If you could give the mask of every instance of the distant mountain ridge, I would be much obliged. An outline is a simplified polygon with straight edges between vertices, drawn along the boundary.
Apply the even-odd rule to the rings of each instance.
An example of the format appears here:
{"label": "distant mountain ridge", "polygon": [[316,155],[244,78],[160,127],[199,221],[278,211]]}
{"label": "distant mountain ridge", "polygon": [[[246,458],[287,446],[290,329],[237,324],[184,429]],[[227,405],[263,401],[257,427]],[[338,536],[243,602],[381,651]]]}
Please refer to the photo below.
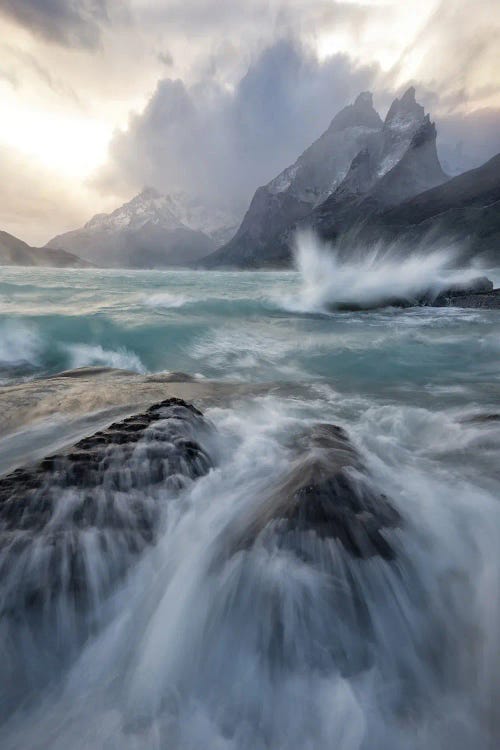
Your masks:
{"label": "distant mountain ridge", "polygon": [[210,208],[182,193],[162,194],[149,186],[132,199],[109,214],[96,214],[81,228],[54,237],[46,246],[52,248],[66,248],[101,266],[143,268],[150,268],[186,265],[201,258],[224,242],[236,228],[234,218],[219,210]]}
{"label": "distant mountain ridge", "polygon": [[448,179],[439,162],[436,147],[436,128],[416,98],[413,86],[399,99],[394,100],[383,123],[373,106],[372,93],[365,92],[335,116],[326,132],[300,156],[298,160],[265,186],[257,190],[241,225],[231,241],[205,259],[204,264],[213,267],[224,265],[246,267],[285,264],[290,261],[290,238],[296,226],[306,223],[317,227],[329,217],[332,225],[327,228],[330,234],[343,231],[357,220],[360,203],[369,198],[365,208],[372,210],[398,203],[423,191],[441,184]]}
{"label": "distant mountain ridge", "polygon": [[91,264],[85,261],[73,254],[60,249],[53,249],[32,247],[25,242],[14,236],[4,231],[0,231],[0,265],[15,266],[39,266],[73,268],[89,267]]}

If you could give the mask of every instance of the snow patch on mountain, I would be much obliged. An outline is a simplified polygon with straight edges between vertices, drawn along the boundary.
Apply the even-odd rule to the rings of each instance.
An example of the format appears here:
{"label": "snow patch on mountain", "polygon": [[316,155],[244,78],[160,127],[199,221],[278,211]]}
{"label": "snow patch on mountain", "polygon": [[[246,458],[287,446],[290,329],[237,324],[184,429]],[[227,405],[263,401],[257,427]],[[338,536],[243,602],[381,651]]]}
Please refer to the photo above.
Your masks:
{"label": "snow patch on mountain", "polygon": [[162,195],[152,188],[147,188],[131,200],[109,214],[98,214],[85,224],[84,229],[99,233],[103,231],[109,232],[120,231],[125,229],[138,230],[148,223],[169,230],[173,230],[185,227],[183,223],[170,209],[167,197]]}
{"label": "snow patch on mountain", "polygon": [[188,229],[205,234],[217,243],[219,237],[221,243],[228,240],[237,229],[237,217],[221,209],[209,207],[184,192],[173,192],[167,195],[162,194],[154,188],[147,187],[132,199],[109,214],[100,213],[91,218],[84,226],[85,231],[98,234],[119,232],[125,230],[139,231],[146,224],[170,231]]}

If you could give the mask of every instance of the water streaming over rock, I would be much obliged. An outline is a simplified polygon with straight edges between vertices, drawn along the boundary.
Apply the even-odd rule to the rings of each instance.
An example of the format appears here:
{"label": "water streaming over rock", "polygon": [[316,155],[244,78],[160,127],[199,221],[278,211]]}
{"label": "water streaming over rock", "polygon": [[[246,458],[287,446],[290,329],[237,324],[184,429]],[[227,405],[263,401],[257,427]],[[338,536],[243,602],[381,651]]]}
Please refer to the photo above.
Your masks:
{"label": "water streaming over rock", "polygon": [[[6,750],[145,750],[325,750],[496,749],[500,740],[496,706],[500,693],[498,656],[500,553],[498,370],[498,312],[448,310],[300,315],[283,310],[282,299],[301,290],[300,281],[294,274],[216,274],[207,278],[181,272],[161,275],[164,293],[183,296],[183,305],[157,308],[144,302],[161,285],[152,275],[89,272],[76,295],[94,295],[89,309],[70,310],[65,275],[50,274],[52,304],[66,306],[65,322],[34,308],[48,274],[12,298],[18,325],[52,336],[53,353],[64,341],[132,352],[146,369],[185,369],[230,380],[251,380],[256,367],[269,386],[267,395],[233,397],[200,411],[184,403],[168,401],[119,420],[49,458],[0,478],[0,661],[0,746]],[[22,379],[61,365],[29,344],[8,377],[22,389]],[[196,284],[204,285],[204,301],[194,299]]]}

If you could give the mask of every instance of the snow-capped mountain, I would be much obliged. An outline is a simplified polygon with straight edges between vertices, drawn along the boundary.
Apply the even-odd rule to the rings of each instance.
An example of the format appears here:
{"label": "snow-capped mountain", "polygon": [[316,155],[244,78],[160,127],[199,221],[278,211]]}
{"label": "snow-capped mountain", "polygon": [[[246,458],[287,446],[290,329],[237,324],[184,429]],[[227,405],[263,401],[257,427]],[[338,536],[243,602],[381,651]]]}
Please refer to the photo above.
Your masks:
{"label": "snow-capped mountain", "polygon": [[240,227],[232,240],[206,260],[208,265],[235,265],[248,266],[283,263],[290,259],[289,240],[295,225],[306,222],[316,225],[326,216],[339,223],[339,231],[364,214],[367,204],[357,213],[362,197],[370,197],[370,211],[377,205],[389,205],[398,203],[447,180],[437,157],[435,127],[421,105],[415,101],[415,88],[411,88],[401,97],[393,102],[383,123],[373,106],[372,94],[364,92],[353,103],[339,112],[323,135],[290,166],[265,186],[257,190]]}
{"label": "snow-capped mountain", "polygon": [[141,193],[109,214],[98,214],[93,217],[84,225],[83,229],[93,232],[114,232],[126,229],[133,230],[139,229],[148,223],[161,227],[167,230],[174,230],[184,227],[183,222],[172,212],[168,203],[168,198],[152,188],[145,188]]}
{"label": "snow-capped mountain", "polygon": [[153,188],[148,187],[132,199],[109,214],[96,214],[80,229],[61,234],[50,241],[48,247],[70,250],[99,265],[147,268],[186,264],[197,260],[218,247],[230,238],[236,227],[235,218],[217,209],[212,209],[181,192],[163,195]]}

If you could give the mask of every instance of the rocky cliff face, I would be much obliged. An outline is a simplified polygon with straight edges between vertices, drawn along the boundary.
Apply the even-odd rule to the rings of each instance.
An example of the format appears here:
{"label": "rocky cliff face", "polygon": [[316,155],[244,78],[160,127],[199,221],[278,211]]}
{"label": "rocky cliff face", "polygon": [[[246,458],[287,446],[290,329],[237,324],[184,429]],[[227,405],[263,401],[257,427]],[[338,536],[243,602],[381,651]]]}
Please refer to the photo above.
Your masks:
{"label": "rocky cliff face", "polygon": [[182,193],[163,195],[151,188],[147,188],[131,200],[111,213],[95,215],[83,228],[54,237],[47,245],[51,248],[65,248],[77,252],[87,259],[99,265],[145,268],[185,265],[199,259],[216,248],[220,243],[228,238],[235,219],[220,211],[211,209]]}
{"label": "rocky cliff face", "polygon": [[346,107],[335,116],[326,132],[304,152],[293,165],[287,168],[269,183],[256,191],[249,208],[238,231],[232,240],[211,257],[210,265],[259,265],[267,260],[269,243],[295,222],[305,217],[340,185],[347,173],[354,157],[363,149],[373,145],[382,127],[382,121],[373,107],[372,95],[366,92],[359,95],[353,104]]}
{"label": "rocky cliff face", "polygon": [[241,226],[232,241],[211,256],[207,261],[212,265],[253,266],[289,263],[291,238],[297,225],[310,224],[323,234],[336,236],[381,207],[393,205],[447,180],[437,157],[435,126],[415,98],[415,90],[411,87],[402,97],[393,102],[383,123],[374,109],[371,94],[361,94],[355,102],[337,115],[326,132],[295,163],[267,185],[257,191]]}
{"label": "rocky cliff face", "polygon": [[[415,99],[414,88],[408,90],[400,100],[396,99],[391,106],[378,139],[354,158],[347,176],[336,190],[305,219],[324,238],[334,240],[348,232],[355,232],[372,217],[395,205],[446,182],[447,178],[439,162],[436,147],[436,127]],[[289,244],[291,235],[291,230],[281,240],[282,245]]]}

